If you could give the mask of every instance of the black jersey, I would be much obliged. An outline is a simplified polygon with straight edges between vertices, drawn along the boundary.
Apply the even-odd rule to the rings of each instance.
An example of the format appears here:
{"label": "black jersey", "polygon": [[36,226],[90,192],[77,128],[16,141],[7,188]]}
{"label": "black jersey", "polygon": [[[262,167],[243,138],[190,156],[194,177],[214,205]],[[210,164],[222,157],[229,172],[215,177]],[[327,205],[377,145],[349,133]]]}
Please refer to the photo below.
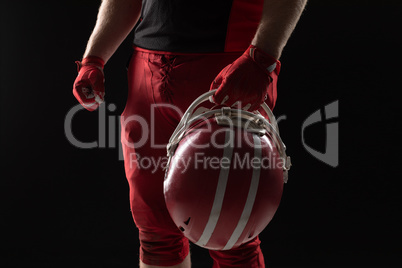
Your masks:
{"label": "black jersey", "polygon": [[164,51],[196,53],[244,51],[250,43],[255,33],[261,18],[263,2],[263,0],[205,0],[201,1],[179,0],[142,0],[142,7],[140,22],[135,26],[134,41],[134,45],[146,49]]}

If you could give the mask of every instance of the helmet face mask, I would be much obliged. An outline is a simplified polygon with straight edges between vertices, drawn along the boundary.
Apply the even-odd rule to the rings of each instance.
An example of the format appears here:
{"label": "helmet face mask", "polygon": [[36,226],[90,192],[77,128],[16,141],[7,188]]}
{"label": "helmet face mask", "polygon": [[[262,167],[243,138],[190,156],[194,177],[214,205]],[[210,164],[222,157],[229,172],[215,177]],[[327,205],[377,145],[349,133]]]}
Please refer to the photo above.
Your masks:
{"label": "helmet face mask", "polygon": [[[202,247],[215,250],[226,250],[237,247],[256,237],[267,225],[271,220],[279,205],[283,189],[283,184],[287,179],[287,172],[290,166],[290,160],[285,153],[285,147],[280,138],[275,119],[271,111],[267,111],[268,120],[258,113],[254,113],[228,107],[207,110],[203,109],[193,110],[215,92],[211,91],[200,96],[187,110],[172,136],[167,147],[169,159],[164,182],[164,192],[167,208],[174,222],[187,238],[194,243]],[[263,110],[269,109],[266,105]]]}

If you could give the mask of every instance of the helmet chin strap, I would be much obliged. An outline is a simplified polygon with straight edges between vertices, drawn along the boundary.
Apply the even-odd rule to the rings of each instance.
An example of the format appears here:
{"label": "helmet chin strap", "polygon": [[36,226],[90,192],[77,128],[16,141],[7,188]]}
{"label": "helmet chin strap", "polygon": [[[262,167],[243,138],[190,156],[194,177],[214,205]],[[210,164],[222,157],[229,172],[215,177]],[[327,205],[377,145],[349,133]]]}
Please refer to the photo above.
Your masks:
{"label": "helmet chin strap", "polygon": [[219,109],[208,109],[204,107],[199,107],[196,111],[195,109],[202,103],[206,101],[214,94],[216,90],[211,90],[199,96],[187,109],[172,135],[167,146],[167,150],[168,162],[165,168],[168,168],[172,157],[179,143],[184,136],[187,130],[192,124],[198,120],[215,116],[217,123],[223,125],[240,127],[247,131],[257,133],[260,135],[267,135],[271,137],[278,151],[283,162],[284,182],[286,183],[288,179],[288,171],[291,166],[291,161],[290,157],[286,155],[286,147],[279,134],[279,130],[276,119],[272,112],[265,102],[261,106],[267,115],[268,116],[268,120],[257,111],[255,112],[250,112],[245,110],[228,107],[223,107]]}

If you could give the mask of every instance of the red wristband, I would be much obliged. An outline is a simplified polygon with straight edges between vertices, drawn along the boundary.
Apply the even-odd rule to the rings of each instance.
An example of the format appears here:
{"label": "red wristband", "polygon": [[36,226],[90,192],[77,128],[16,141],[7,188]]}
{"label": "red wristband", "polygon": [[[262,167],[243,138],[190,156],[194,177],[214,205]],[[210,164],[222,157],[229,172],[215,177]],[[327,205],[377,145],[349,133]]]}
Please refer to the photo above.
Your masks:
{"label": "red wristband", "polygon": [[105,64],[103,59],[99,57],[95,56],[86,56],[81,62],[76,60],[77,68],[78,73],[82,67],[83,66],[88,66],[93,65],[99,68],[103,71],[104,66]]}
{"label": "red wristband", "polygon": [[257,47],[253,45],[250,45],[246,52],[255,62],[269,74],[275,71],[276,74],[279,75],[280,69],[281,64],[279,60],[276,59],[270,55],[266,53]]}

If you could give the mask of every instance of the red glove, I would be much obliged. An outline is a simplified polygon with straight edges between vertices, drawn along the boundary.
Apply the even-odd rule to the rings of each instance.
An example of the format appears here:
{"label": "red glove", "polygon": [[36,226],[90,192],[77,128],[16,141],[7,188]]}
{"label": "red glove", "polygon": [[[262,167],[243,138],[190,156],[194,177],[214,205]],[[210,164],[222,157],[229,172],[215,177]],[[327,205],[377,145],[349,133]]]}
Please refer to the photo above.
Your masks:
{"label": "red glove", "polygon": [[94,56],[88,56],[81,61],[83,62],[76,61],[77,66],[78,74],[73,86],[73,93],[75,97],[81,104],[85,108],[90,111],[96,110],[100,104],[104,101],[104,96],[105,92],[104,87],[104,74],[103,72],[104,62],[101,58]]}
{"label": "red glove", "polygon": [[255,46],[251,45],[240,57],[231,64],[227,66],[220,72],[211,85],[210,90],[218,89],[212,97],[212,101],[217,104],[223,104],[227,106],[231,106],[237,102],[239,102],[241,108],[252,111],[257,110],[265,100],[270,108],[274,108],[277,96],[277,80],[280,70],[280,62],[271,56],[262,51]]}

